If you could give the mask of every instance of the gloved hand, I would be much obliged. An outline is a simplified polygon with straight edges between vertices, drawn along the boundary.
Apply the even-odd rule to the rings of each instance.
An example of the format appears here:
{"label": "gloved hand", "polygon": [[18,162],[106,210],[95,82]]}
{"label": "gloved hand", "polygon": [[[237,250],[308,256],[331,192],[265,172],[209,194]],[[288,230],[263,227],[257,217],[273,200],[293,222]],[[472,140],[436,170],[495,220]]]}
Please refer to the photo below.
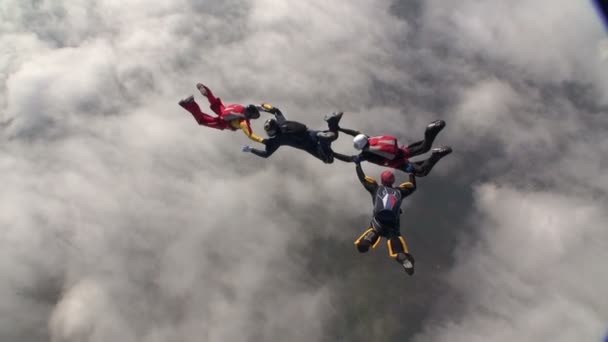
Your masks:
{"label": "gloved hand", "polygon": [[412,164],[408,164],[408,166],[406,168],[406,172],[412,174],[415,172],[414,167],[413,168]]}
{"label": "gloved hand", "polygon": [[207,87],[205,86],[201,83],[197,83],[196,88],[197,86],[197,88],[203,96],[207,96],[208,95],[207,91]]}
{"label": "gloved hand", "polygon": [[272,114],[276,114],[278,111],[279,110],[270,104],[266,103],[262,103],[261,106],[262,110]]}
{"label": "gloved hand", "polygon": [[252,148],[251,146],[245,145],[244,147],[243,145],[242,152],[248,153],[249,152],[251,152]]}

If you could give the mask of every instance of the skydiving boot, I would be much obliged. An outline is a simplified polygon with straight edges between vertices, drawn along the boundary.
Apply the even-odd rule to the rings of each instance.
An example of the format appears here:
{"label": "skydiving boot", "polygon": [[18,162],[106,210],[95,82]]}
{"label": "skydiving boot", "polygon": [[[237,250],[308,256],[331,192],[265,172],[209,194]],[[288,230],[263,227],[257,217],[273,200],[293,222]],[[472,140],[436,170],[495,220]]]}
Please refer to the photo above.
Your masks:
{"label": "skydiving boot", "polygon": [[201,83],[197,83],[196,86],[199,91],[201,94],[202,95],[206,97],[208,96],[208,88]]}
{"label": "skydiving boot", "polygon": [[445,121],[441,120],[436,120],[429,124],[426,128],[425,135],[430,135],[434,137],[435,136],[444,128],[446,124]]}
{"label": "skydiving boot", "polygon": [[432,151],[431,158],[438,160],[439,159],[443,158],[443,157],[448,155],[452,152],[452,148],[448,146],[441,146],[443,147],[434,148],[430,151]]}
{"label": "skydiving boot", "polygon": [[397,256],[397,261],[402,265],[406,272],[410,276],[414,274],[414,265],[415,261],[411,254],[407,253],[400,253],[398,257]]}
{"label": "skydiving boot", "polygon": [[435,139],[438,134],[445,126],[445,121],[441,120],[437,120],[427,125],[425,132],[425,137],[423,140],[415,142],[407,146],[407,148],[409,151],[409,157],[420,155],[426,153],[430,150]]}
{"label": "skydiving boot", "polygon": [[343,114],[343,112],[333,112],[332,114],[326,115],[324,119],[327,123],[330,131],[337,131],[339,127],[339,123]]}
{"label": "skydiving boot", "polygon": [[338,124],[344,112],[335,112],[325,116],[324,119],[328,124],[328,130],[318,132],[316,135],[319,139],[327,141],[332,141],[338,138]]}
{"label": "skydiving boot", "polygon": [[179,101],[179,105],[182,106],[188,103],[194,102],[194,98],[192,94],[191,96],[188,97]]}

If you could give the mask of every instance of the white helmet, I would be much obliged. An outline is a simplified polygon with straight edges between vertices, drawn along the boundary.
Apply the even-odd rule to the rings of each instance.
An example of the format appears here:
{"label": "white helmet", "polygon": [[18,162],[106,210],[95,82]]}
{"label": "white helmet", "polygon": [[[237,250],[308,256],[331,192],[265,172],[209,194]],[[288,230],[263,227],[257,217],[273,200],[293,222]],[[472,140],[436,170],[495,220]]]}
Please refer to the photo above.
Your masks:
{"label": "white helmet", "polygon": [[358,134],[358,135],[354,137],[353,141],[354,145],[354,148],[358,150],[361,150],[367,146],[368,142],[368,138],[366,135],[362,134]]}

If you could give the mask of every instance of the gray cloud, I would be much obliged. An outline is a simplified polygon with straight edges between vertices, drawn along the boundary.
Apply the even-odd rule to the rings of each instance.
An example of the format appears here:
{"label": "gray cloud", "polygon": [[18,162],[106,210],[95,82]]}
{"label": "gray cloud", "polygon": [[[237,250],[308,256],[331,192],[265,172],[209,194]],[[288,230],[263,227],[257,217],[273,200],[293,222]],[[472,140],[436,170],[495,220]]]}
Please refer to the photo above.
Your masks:
{"label": "gray cloud", "polygon": [[548,4],[541,1],[533,3],[515,2],[507,5],[496,2],[477,4],[466,2],[457,6],[435,3],[427,7],[428,26],[438,40],[460,55],[481,58],[474,73],[459,79],[462,83],[458,99],[447,115],[458,128],[448,134],[466,133],[467,141],[460,145],[467,153],[484,154],[481,150],[496,146],[495,154],[483,163],[482,169],[492,180],[485,184],[475,186],[475,211],[470,216],[472,233],[462,237],[456,254],[459,261],[449,277],[453,291],[448,294],[458,299],[459,310],[454,310],[442,319],[430,319],[417,341],[546,340],[567,341],[577,338],[600,340],[605,332],[606,303],[602,302],[605,277],[597,260],[606,258],[602,247],[608,239],[602,229],[607,187],[602,174],[606,167],[599,156],[605,153],[605,139],[601,136],[606,126],[604,100],[605,79],[598,72],[603,65],[598,48],[605,39],[591,9],[584,4]]}
{"label": "gray cloud", "polygon": [[[334,7],[292,4],[282,12],[270,2],[172,3],[159,8],[145,3],[81,2],[66,4],[56,2],[8,3],[6,16],[12,39],[23,46],[7,60],[3,88],[4,117],[14,119],[3,131],[2,175],[6,185],[2,199],[2,223],[7,237],[3,244],[2,291],[7,297],[1,308],[4,319],[0,335],[7,340],[99,341],[104,340],[189,340],[195,337],[211,341],[274,340],[322,340],[330,292],[326,285],[305,280],[306,262],[295,252],[326,227],[309,227],[296,219],[321,197],[329,199],[324,190],[343,188],[341,177],[334,176],[333,186],[321,177],[329,170],[310,157],[298,154],[302,162],[285,153],[265,162],[239,152],[239,145],[247,142],[240,134],[199,128],[176,101],[192,92],[195,81],[203,80],[228,102],[275,101],[291,116],[322,127],[322,115],[339,104],[364,101],[374,59],[389,55],[382,49],[366,49],[355,41],[383,38],[382,44],[391,43],[382,24],[367,25],[363,10],[391,19],[387,11],[365,3]],[[353,13],[321,28],[317,24],[343,11]],[[313,12],[311,24],[295,10]],[[347,98],[323,95],[332,87]],[[302,178],[284,176],[301,168]],[[345,191],[355,197],[356,187]]]}
{"label": "gray cloud", "polygon": [[[605,38],[590,9],[581,4],[518,1],[507,6],[498,2],[449,4],[438,2],[408,4],[360,0],[347,3],[236,1],[178,1],[152,6],[144,1],[8,2],[2,15],[0,93],[3,127],[0,166],[4,187],[0,202],[2,295],[0,333],[1,340],[104,341],[188,341],[194,338],[210,341],[252,341],[419,340],[570,340],[576,337],[599,338],[608,305],[601,301],[605,280],[600,269],[608,237],[601,231],[608,184],[605,168],[605,78],[601,76]],[[322,128],[322,114],[338,109],[347,110],[343,124],[373,133],[393,133],[410,140],[420,138],[425,124],[438,117],[449,120],[437,143],[454,145],[457,151],[420,182],[420,190],[406,205],[406,236],[419,263],[416,277],[408,278],[380,251],[362,257],[352,247],[352,240],[365,228],[370,199],[358,186],[350,164],[324,165],[304,154],[281,151],[267,161],[239,153],[240,145],[249,143],[241,134],[200,128],[176,101],[194,92],[194,82],[204,81],[227,102],[274,102],[290,117]],[[340,139],[335,149],[350,151],[350,139]],[[566,333],[556,334],[563,325],[574,326]],[[381,169],[365,165],[370,174]]]}

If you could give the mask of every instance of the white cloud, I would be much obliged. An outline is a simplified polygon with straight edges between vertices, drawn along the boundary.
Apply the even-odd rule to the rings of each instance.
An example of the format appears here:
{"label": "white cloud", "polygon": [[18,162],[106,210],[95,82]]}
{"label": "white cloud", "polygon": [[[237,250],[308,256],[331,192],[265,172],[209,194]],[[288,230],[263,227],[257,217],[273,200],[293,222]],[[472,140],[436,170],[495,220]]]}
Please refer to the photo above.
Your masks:
{"label": "white cloud", "polygon": [[601,261],[608,257],[605,247],[608,236],[602,226],[607,216],[596,201],[583,200],[550,192],[537,192],[505,186],[485,185],[476,189],[476,207],[479,213],[475,218],[480,238],[458,253],[460,262],[452,272],[451,280],[463,297],[463,306],[460,315],[451,318],[441,326],[429,326],[427,331],[418,338],[422,341],[507,341],[511,340],[528,341],[552,340],[557,341],[569,341],[580,338],[599,341],[606,329],[604,317],[608,314],[608,304],[603,295],[604,285],[608,279]]}
{"label": "white cloud", "polygon": [[[607,122],[600,103],[605,103],[605,78],[600,46],[606,37],[589,3],[553,2],[483,2],[466,1],[457,4],[434,2],[428,4],[425,16],[426,38],[455,53],[446,57],[444,70],[450,75],[460,75],[455,107],[448,109],[448,122],[457,129],[445,132],[453,140],[464,134],[464,140],[454,144],[469,155],[478,156],[480,163],[466,167],[469,172],[478,172],[492,181],[475,186],[475,213],[470,215],[471,235],[462,237],[450,279],[454,291],[448,298],[460,298],[453,314],[437,322],[431,315],[423,331],[416,338],[420,341],[570,341],[575,339],[600,340],[606,332],[607,303],[604,299],[606,277],[601,260],[606,259],[605,209],[608,202],[605,176],[606,166],[602,159],[606,146],[604,134]],[[569,83],[584,87],[575,94],[567,89]],[[469,73],[461,73],[462,57]]]}
{"label": "white cloud", "polygon": [[[194,83],[202,80],[227,102],[274,102],[287,116],[323,128],[322,114],[346,109],[345,125],[375,134],[398,134],[406,141],[421,138],[425,124],[439,116],[449,122],[437,143],[454,145],[455,153],[422,181],[420,191],[430,191],[435,180],[461,182],[479,175],[491,176],[494,182],[477,187],[472,222],[474,234],[450,275],[451,290],[467,299],[458,319],[427,325],[418,340],[566,340],[599,338],[608,305],[604,300],[602,267],[608,238],[602,231],[608,184],[603,158],[607,146],[602,129],[608,126],[595,97],[580,106],[563,88],[564,81],[589,86],[592,93],[606,93],[602,56],[603,33],[585,4],[544,2],[428,2],[416,27],[388,14],[389,1],[357,0],[342,4],[325,1],[173,1],[152,5],[143,1],[49,1],[8,1],[1,14],[0,89],[1,120],[14,119],[0,134],[0,171],[4,186],[0,199],[0,224],[5,232],[0,241],[0,292],[5,299],[0,306],[0,336],[8,340],[84,340],[159,341],[202,338],[208,341],[274,340],[308,341],[330,339],[327,323],[337,316],[350,317],[365,313],[345,311],[330,301],[338,288],[299,281],[308,270],[306,262],[292,255],[294,246],[315,250],[315,237],[338,239],[351,246],[359,228],[342,227],[344,218],[359,217],[369,209],[369,198],[358,186],[351,164],[325,165],[301,152],[283,149],[267,161],[239,153],[240,145],[249,143],[240,133],[198,128],[189,114],[177,106],[177,100],[195,92]],[[392,305],[376,318],[370,337],[402,333]],[[314,225],[299,219],[323,203],[328,213],[314,212]],[[442,212],[436,195],[422,205]],[[337,142],[339,151],[352,151],[350,138]],[[421,285],[423,272],[403,287]],[[347,337],[362,338],[365,329],[356,329]],[[354,295],[367,284],[349,284]],[[478,155],[485,158],[474,165],[463,164]],[[413,96],[431,99],[426,107]],[[385,96],[377,81],[392,90]],[[566,332],[557,329],[567,324],[576,327]],[[83,305],[96,309],[82,315]],[[365,166],[370,174],[379,168]]]}
{"label": "white cloud", "polygon": [[[281,151],[268,162],[240,153],[240,145],[249,143],[241,133],[215,131],[197,126],[189,114],[177,106],[177,101],[194,91],[194,82],[204,81],[227,102],[275,101],[289,117],[300,119],[314,127],[323,127],[322,115],[341,106],[354,110],[366,101],[375,61],[389,58],[393,46],[385,22],[398,30],[404,26],[387,13],[388,3],[365,1],[339,5],[320,2],[289,2],[284,13],[271,2],[231,1],[221,3],[176,1],[152,6],[147,2],[87,1],[64,2],[50,1],[28,3],[15,0],[6,4],[2,23],[12,33],[2,39],[17,46],[2,64],[3,118],[15,118],[2,132],[0,168],[5,185],[0,201],[0,223],[4,230],[0,291],[6,298],[0,307],[2,339],[14,340],[23,335],[29,340],[77,341],[152,341],[200,338],[210,341],[275,340],[321,340],[325,326],[329,288],[301,283],[295,278],[305,271],[305,263],[291,256],[290,248],[306,243],[323,228],[305,227],[279,198],[305,210],[317,202],[322,192],[309,184],[343,192],[343,180],[329,182],[322,177],[329,168],[303,152]],[[345,171],[355,181],[351,165],[335,165],[334,172]],[[340,209],[355,214],[360,210],[344,202]],[[44,300],[24,305],[41,291]],[[366,19],[370,14],[383,20],[374,24]],[[283,174],[299,169],[300,179]],[[349,187],[345,192],[360,195],[359,188]]]}
{"label": "white cloud", "polygon": [[553,1],[540,0],[536,1],[513,1],[509,2],[493,1],[484,2],[470,1],[448,4],[438,1],[429,3],[425,19],[428,24],[453,40],[452,44],[467,53],[489,58],[498,58],[507,64],[517,66],[523,77],[548,79],[553,81],[572,80],[587,78],[599,83],[603,78],[594,77],[599,66],[597,53],[598,41],[604,37],[603,27],[597,18],[592,2]]}

